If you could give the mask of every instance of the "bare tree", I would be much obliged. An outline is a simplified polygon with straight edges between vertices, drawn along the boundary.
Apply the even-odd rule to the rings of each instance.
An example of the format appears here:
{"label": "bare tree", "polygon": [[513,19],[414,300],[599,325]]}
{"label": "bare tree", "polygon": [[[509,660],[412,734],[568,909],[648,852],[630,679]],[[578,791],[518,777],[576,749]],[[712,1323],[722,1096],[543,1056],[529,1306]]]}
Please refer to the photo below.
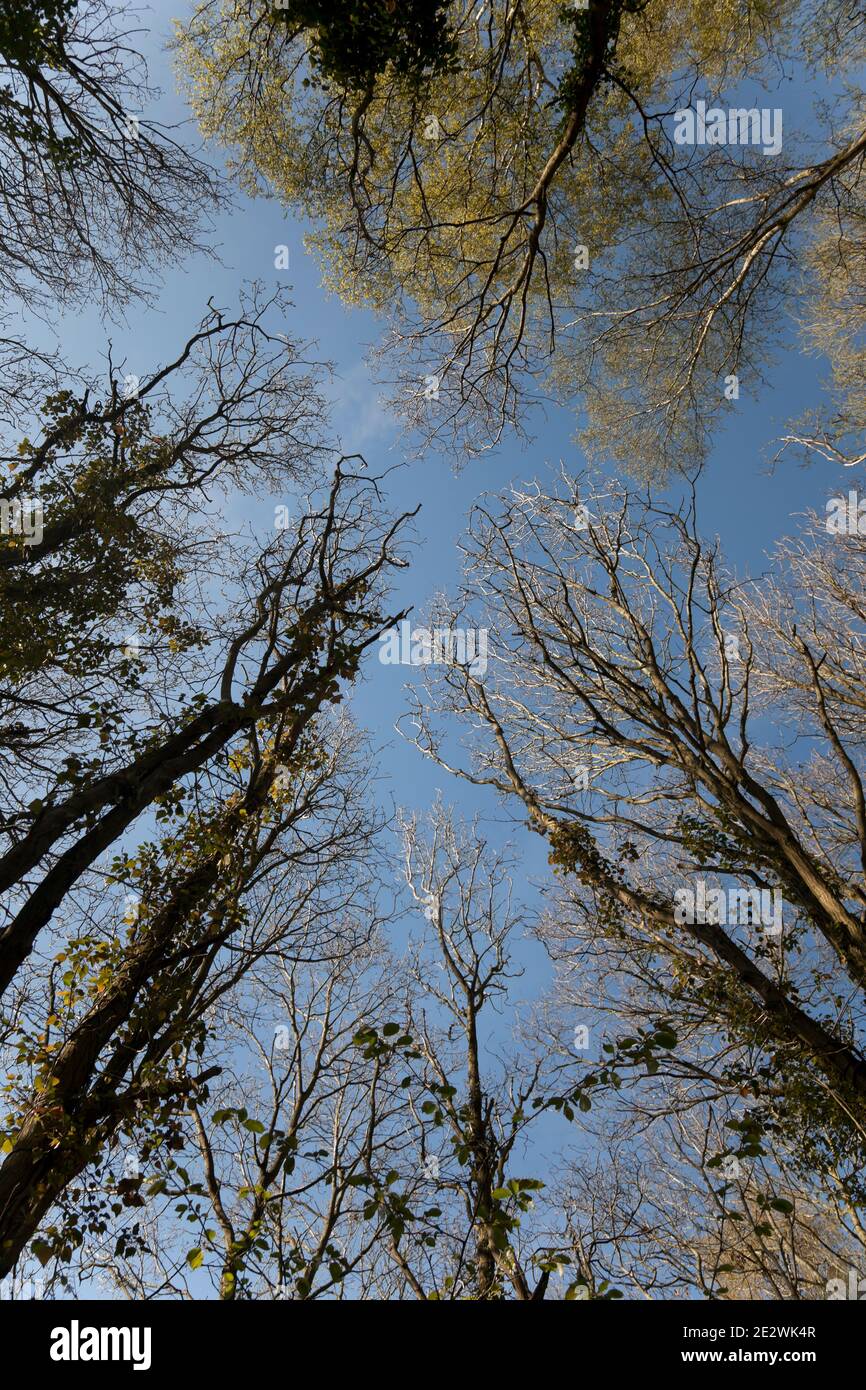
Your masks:
{"label": "bare tree", "polygon": [[23,297],[31,303],[68,303],[94,294],[104,307],[142,293],[141,271],[154,272],[173,257],[201,247],[199,232],[202,210],[214,206],[224,198],[211,171],[179,142],[173,130],[154,117],[160,94],[149,86],[144,60],[134,47],[128,11],[105,0],[4,0],[0,10],[0,296]]}
{"label": "bare tree", "polygon": [[[323,699],[336,698],[339,681],[353,676],[363,652],[375,639],[377,608],[364,598],[380,573],[399,561],[392,547],[396,525],[377,531],[365,499],[376,499],[376,484],[354,471],[362,462],[329,455],[333,481],[307,506],[297,494],[327,459],[318,418],[322,402],[307,370],[299,367],[301,348],[274,337],[263,324],[261,305],[232,320],[215,310],[176,360],[147,379],[138,401],[62,398],[37,444],[23,443],[21,472],[5,493],[11,508],[36,484],[45,531],[31,546],[21,533],[6,538],[0,580],[16,608],[5,633],[2,737],[12,757],[5,767],[0,882],[8,897],[0,940],[2,988],[7,986],[68,892],[111,844],[151,806],[187,796],[182,780],[199,773],[262,720],[295,710],[298,735]],[[233,486],[248,490],[262,481],[294,489],[300,517],[264,544],[220,546],[189,531],[193,508]],[[219,577],[226,591],[214,601],[207,588]],[[144,648],[128,650],[138,628]]]}
{"label": "bare tree", "polygon": [[598,1121],[596,1155],[563,1171],[560,1195],[576,1250],[589,1257],[596,1271],[629,1298],[674,1298],[826,1300],[830,1281],[864,1265],[863,1232],[856,1218],[840,1219],[840,1206],[767,1152],[744,1160],[718,1157],[731,1143],[724,1107],[690,1105],[681,1110],[682,1097],[668,1087],[621,1109],[617,1126]]}
{"label": "bare tree", "polygon": [[[245,1016],[246,1030],[265,1013],[275,1022],[264,1039],[250,1040],[262,1076],[238,1078],[233,1090],[243,1105],[227,1107],[222,1093],[211,1123],[195,1111],[197,1136],[205,1167],[205,1191],[216,1215],[221,1243],[220,1296],[307,1299],[366,1296],[373,1248],[389,1239],[386,1213],[380,1210],[372,1220],[364,1220],[365,1197],[359,1179],[377,1168],[388,1171],[406,1142],[399,1122],[407,1111],[406,1093],[398,1088],[395,1056],[364,1057],[355,1039],[361,1028],[388,1024],[394,964],[366,926],[345,921],[336,957],[306,966],[285,959],[265,974],[257,972],[256,983],[264,986],[259,1011]],[[260,1094],[261,1135],[250,1132],[247,1110]]]}
{"label": "bare tree", "polygon": [[[122,1135],[133,1136],[137,1152],[150,1160],[151,1177],[176,1183],[174,1151],[184,1145],[185,1113],[208,1099],[208,1083],[219,1073],[228,1050],[209,1023],[232,998],[236,1019],[243,1004],[245,977],[262,962],[337,956],[365,934],[346,919],[354,903],[363,904],[370,869],[364,867],[379,824],[366,802],[368,783],[349,731],[327,723],[320,695],[317,711],[300,725],[296,715],[266,716],[215,780],[209,799],[199,787],[199,811],[187,813],[178,829],[115,859],[113,881],[135,905],[123,918],[120,893],[98,888],[65,904],[67,943],[27,983],[14,1032],[7,1043],[6,1118],[0,1176],[0,1245],[4,1275],[31,1242],[40,1260],[67,1264],[86,1231],[103,1232],[112,1201],[137,1207],[143,1180],[101,1188],[98,1200],[82,1205],[76,1180],[88,1170],[113,1172],[112,1153]],[[227,1272],[242,1267],[241,1247],[226,1252]],[[317,739],[331,733],[333,750],[325,756]]]}
{"label": "bare tree", "polygon": [[[370,1168],[374,1152],[395,1138],[390,1108],[405,1108],[405,1093],[397,1091],[386,1067],[364,1060],[354,1038],[365,1019],[386,1018],[391,976],[378,934],[387,911],[377,867],[382,816],[372,808],[368,749],[343,714],[325,721],[326,754],[309,760],[307,773],[272,788],[271,830],[242,893],[242,916],[174,1017],[173,1035],[186,1037],[175,1071],[194,1063],[210,1080],[178,1100],[171,1115],[142,1101],[127,1113],[59,1204],[67,1226],[79,1226],[85,1238],[67,1265],[61,1242],[50,1272],[54,1280],[100,1281],[135,1298],[196,1296],[206,1278],[221,1299],[338,1297],[344,1280],[357,1287],[358,1268],[380,1232],[360,1217],[363,1196],[350,1180],[357,1170]],[[82,1197],[92,1188],[87,1224],[81,1221]],[[152,982],[159,998],[166,998],[162,973]],[[57,1212],[45,1224],[60,1225]]]}
{"label": "bare tree", "polygon": [[[570,1260],[557,1252],[557,1214],[546,1203],[546,1181],[531,1169],[542,1161],[532,1142],[532,1131],[561,1063],[543,1052],[535,1053],[522,1029],[513,983],[522,973],[515,959],[524,913],[512,899],[509,855],[491,846],[479,826],[459,825],[439,802],[425,819],[404,817],[404,868],[407,885],[426,926],[410,949],[405,1003],[406,1085],[412,1111],[405,1129],[415,1156],[414,1168],[395,1160],[393,1190],[397,1190],[399,1224],[391,1231],[390,1256],[402,1277],[403,1296],[428,1299],[543,1300],[553,1268]],[[390,1200],[388,1179],[376,1184],[377,1201]]]}
{"label": "bare tree", "polygon": [[11,686],[27,694],[27,676],[55,671],[52,699],[55,730],[63,680],[73,685],[75,663],[57,656],[73,642],[91,677],[116,673],[118,652],[140,628],[175,636],[175,650],[190,644],[192,626],[182,616],[201,606],[190,592],[179,597],[187,569],[218,568],[220,555],[214,533],[221,520],[213,508],[232,492],[254,496],[260,488],[293,489],[319,479],[333,463],[323,429],[322,379],[328,369],[307,359],[308,346],[276,330],[287,304],[284,295],[265,296],[253,285],[234,314],[212,305],[174,359],[149,371],[139,363],[115,366],[109,354],[105,379],[44,380],[41,408],[3,433],[0,457],[6,476],[0,491],[0,591],[8,617],[3,665],[7,718],[16,714]]}
{"label": "bare tree", "polygon": [[534,829],[547,839],[554,868],[580,890],[582,934],[615,945],[630,968],[662,971],[661,1007],[639,1036],[626,1039],[572,1094],[572,1101],[647,1067],[679,1042],[665,1015],[665,992],[730,1041],[753,1050],[748,1065],[736,1054],[720,1075],[725,1087],[747,1088],[756,1100],[756,1122],[783,1126],[809,1164],[861,1167],[866,1069],[862,1046],[866,827],[862,787],[863,541],[859,535],[833,536],[818,524],[780,549],[772,572],[759,582],[739,581],[726,572],[717,545],[700,540],[692,492],[679,508],[629,493],[617,485],[595,491],[566,476],[557,491],[528,488],[474,510],[466,548],[478,622],[489,623],[493,653],[486,678],[451,665],[432,698],[417,701],[418,745],[440,760],[437,710],[452,710],[475,726],[473,761],[455,766],[460,775],[518,800]]}
{"label": "bare tree", "polygon": [[[174,1065],[193,1044],[214,968],[243,973],[231,952],[263,865],[279,854],[281,835],[332,805],[333,842],[362,833],[349,797],[340,791],[340,766],[321,749],[330,707],[340,703],[368,648],[394,619],[386,614],[386,576],[402,562],[396,539],[401,521],[379,520],[380,489],[362,463],[325,450],[319,422],[320,400],[297,347],[271,335],[253,308],[232,320],[214,310],[175,362],[145,380],[142,398],[131,405],[111,391],[108,404],[64,398],[39,442],[18,451],[25,462],[6,499],[13,504],[31,481],[53,499],[44,531],[30,550],[16,534],[4,548],[3,574],[30,607],[32,631],[11,622],[4,634],[4,791],[0,949],[4,1040],[21,1064],[10,1071],[0,1150],[0,1268],[9,1269],[68,1186],[93,1160],[132,1112],[152,1107],[166,1119],[206,1087],[209,1072]],[[291,488],[296,519],[261,542],[191,538],[186,527],[196,505],[263,481]],[[102,902],[107,878],[123,885],[136,906],[124,932]],[[128,652],[111,633],[134,615],[145,621],[143,651]],[[327,854],[328,837],[313,854],[302,827],[290,864]],[[57,1226],[46,1248],[66,1251],[67,1239]],[[327,460],[332,476],[303,496]],[[126,836],[157,834],[134,851]]]}
{"label": "bare tree", "polygon": [[[552,902],[539,921],[539,933],[556,964],[555,991],[538,1018],[539,1046],[555,1053],[572,1033],[579,1044],[584,1083],[579,1159],[561,1161],[555,1199],[562,1204],[576,1251],[610,1284],[631,1298],[825,1298],[831,1279],[863,1266],[862,1142],[839,1125],[804,1068],[767,1056],[767,1033],[749,1028],[745,1017],[723,1019],[717,991],[689,989],[681,962],[626,928],[615,934],[594,929],[583,890],[566,878],[551,891]],[[652,1047],[664,1026],[666,1047]]]}

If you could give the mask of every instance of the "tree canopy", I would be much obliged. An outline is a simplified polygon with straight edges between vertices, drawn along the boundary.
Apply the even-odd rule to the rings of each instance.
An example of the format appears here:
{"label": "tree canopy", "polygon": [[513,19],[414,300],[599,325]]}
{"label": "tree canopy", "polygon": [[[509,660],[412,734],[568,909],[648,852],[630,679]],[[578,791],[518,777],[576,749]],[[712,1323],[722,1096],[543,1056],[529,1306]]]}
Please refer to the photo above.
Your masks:
{"label": "tree canopy", "polygon": [[[418,85],[393,61],[359,88],[338,73],[310,86],[316,31],[286,26],[252,0],[205,0],[179,31],[178,60],[203,132],[223,143],[245,189],[271,192],[314,223],[307,241],[320,257],[329,284],[348,303],[366,302],[385,315],[390,332],[386,371],[396,384],[396,398],[427,441],[452,438],[476,453],[493,449],[506,428],[525,425],[528,405],[552,393],[578,407],[584,448],[655,477],[702,455],[730,401],[730,378],[754,393],[764,380],[780,309],[796,289],[814,304],[812,323],[825,319],[820,305],[859,281],[856,229],[861,224],[864,135],[853,74],[814,129],[797,132],[774,89],[778,67],[794,60],[834,74],[854,58],[861,20],[844,5],[712,5],[651,0],[590,0],[586,8],[541,0],[451,6],[454,58]],[[681,143],[676,115],[743,87],[761,92],[755,135]],[[836,378],[842,396],[858,391],[844,363]],[[751,112],[737,104],[733,113],[751,133]],[[435,409],[423,387],[430,376],[438,381]],[[770,118],[780,123],[774,144],[760,124]]]}
{"label": "tree canopy", "polygon": [[[847,0],[366,0],[198,0],[176,27],[173,56],[202,134],[220,145],[243,192],[275,199],[303,223],[329,292],[378,314],[377,357],[403,418],[399,463],[384,467],[335,437],[333,398],[359,435],[373,433],[301,324],[316,322],[319,300],[246,282],[226,308],[208,283],[177,341],[128,367],[106,330],[138,298],[141,326],[165,264],[208,255],[208,214],[229,209],[230,184],[161,113],[129,12],[104,0],[0,0],[0,1292],[179,1301],[673,1301],[858,1297],[866,1285],[866,850],[864,385],[863,14]],[[823,360],[826,390],[790,393],[770,447],[779,511],[751,537],[768,550],[751,569],[730,552],[705,504],[712,448],[744,397],[770,385],[784,338]],[[584,457],[473,491],[450,585],[451,497],[420,523],[414,450],[447,443],[466,461],[536,427],[538,403],[569,406]],[[846,493],[795,517],[779,476],[794,457],[846,479]],[[69,312],[87,305],[100,325],[94,366],[72,367]],[[415,676],[382,745],[395,649]],[[424,612],[416,543],[446,572]],[[59,334],[58,351],[29,343],[37,315]],[[741,415],[735,445],[763,466]]]}

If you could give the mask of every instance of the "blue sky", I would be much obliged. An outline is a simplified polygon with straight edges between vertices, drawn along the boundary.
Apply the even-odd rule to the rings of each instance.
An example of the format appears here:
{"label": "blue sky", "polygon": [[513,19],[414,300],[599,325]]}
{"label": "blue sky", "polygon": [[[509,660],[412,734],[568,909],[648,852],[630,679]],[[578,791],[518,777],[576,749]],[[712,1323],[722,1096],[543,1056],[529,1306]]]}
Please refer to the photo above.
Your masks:
{"label": "blue sky", "polygon": [[[203,253],[152,277],[163,282],[153,305],[133,305],[122,322],[103,324],[96,311],[77,312],[52,325],[70,368],[103,368],[109,338],[115,363],[142,376],[172,357],[203,317],[209,299],[230,308],[236,305],[242,285],[256,279],[267,287],[290,286],[296,307],[284,328],[291,338],[316,340],[321,357],[335,363],[332,426],[346,453],[363,452],[373,474],[406,463],[389,476],[392,512],[420,507],[410,569],[398,577],[395,602],[424,614],[435,592],[454,590],[460,579],[459,541],[468,512],[481,494],[557,470],[561,461],[576,473],[585,463],[573,439],[575,420],[570,410],[550,407],[530,419],[531,444],[506,439],[501,448],[455,472],[451,460],[433,453],[410,463],[396,424],[382,404],[365,357],[384,329],[370,312],[346,308],[322,288],[319,265],[303,248],[305,226],[271,199],[250,200],[236,192],[236,208],[219,218],[209,239],[219,258]],[[699,518],[705,535],[720,537],[728,562],[741,573],[759,574],[775,541],[798,528],[798,515],[812,508],[822,513],[827,497],[847,490],[847,479],[828,465],[804,469],[784,460],[772,475],[768,465],[774,441],[806,405],[819,405],[825,364],[799,352],[795,325],[788,324],[786,345],[766,368],[766,381],[756,401],[746,391],[731,407],[699,486]],[[351,697],[351,711],[379,750],[381,796],[388,808],[400,806],[423,815],[439,793],[466,816],[484,815],[492,842],[511,840],[518,852],[522,878],[516,889],[531,907],[539,902],[535,884],[550,883],[546,845],[526,829],[521,816],[486,792],[449,778],[399,736],[394,726],[407,707],[405,684],[414,677],[410,667],[380,665],[373,654]],[[197,132],[175,88],[170,62],[164,51],[174,15],[182,14],[190,0],[156,0],[138,12],[144,33],[139,41],[162,97],[151,110],[133,113],[169,124],[184,120],[187,142],[198,146]],[[540,1119],[533,1147],[518,1166],[526,1173],[546,1178],[552,1156],[575,1140],[575,1131],[556,1115]],[[512,1005],[535,998],[550,980],[551,967],[541,946],[527,940],[514,952],[525,973],[516,983]],[[251,526],[266,539],[272,535],[275,503],[292,500],[270,495],[237,500],[230,523]],[[784,106],[786,138],[799,119],[807,130],[810,93],[781,76],[768,104]],[[415,910],[395,925],[395,947],[425,925]],[[275,270],[273,251],[283,243],[290,248],[289,270]],[[35,342],[50,340],[47,326],[35,319],[28,328]],[[511,1030],[512,1013],[493,1024],[501,1042]],[[192,1290],[205,1296],[209,1288],[204,1272],[191,1280]],[[742,91],[744,104],[764,104],[756,91]],[[206,156],[219,167],[221,153],[213,147]]]}
{"label": "blue sky", "polygon": [[[365,363],[366,350],[381,333],[381,325],[366,311],[348,310],[322,289],[318,265],[303,249],[304,226],[271,199],[248,200],[238,193],[236,210],[218,219],[211,242],[219,249],[219,262],[203,254],[171,269],[154,307],[133,306],[125,322],[106,327],[94,312],[73,315],[56,326],[69,365],[99,367],[110,335],[115,362],[126,361],[125,370],[142,374],[171,357],[203,316],[209,296],[221,305],[234,306],[243,283],[255,278],[268,285],[291,284],[297,309],[284,330],[293,337],[319,340],[321,355],[336,364],[333,423],[346,452],[363,451],[375,474],[405,459],[395,423],[384,409]],[[767,370],[767,384],[756,402],[744,395],[731,411],[699,488],[703,531],[720,536],[729,562],[741,571],[760,572],[774,540],[797,528],[796,515],[812,507],[822,510],[827,496],[843,489],[839,473],[785,463],[771,477],[767,468],[768,446],[805,402],[818,403],[822,365],[798,352],[792,325],[787,348]],[[458,541],[467,512],[482,492],[541,474],[562,460],[577,472],[584,463],[572,439],[575,419],[566,409],[552,409],[534,419],[535,442],[524,448],[513,441],[455,474],[450,461],[433,454],[398,471],[392,478],[393,510],[421,505],[412,568],[400,578],[397,598],[423,612],[434,592],[454,588],[459,577]],[[490,796],[447,778],[396,734],[393,725],[405,708],[406,667],[380,665],[373,658],[351,702],[356,717],[382,749],[383,793],[389,801],[423,813],[439,791],[467,815],[479,811],[502,821],[506,813]],[[162,50],[183,0],[157,0],[141,17],[150,32],[143,44],[155,83],[165,90],[157,108],[142,115],[170,123],[188,116],[174,89],[170,65]],[[512,828],[527,876],[526,893],[532,899],[531,878],[546,878],[546,850],[519,823]],[[549,968],[540,947],[528,946],[521,953],[527,968],[520,989],[528,997],[548,978]],[[247,500],[235,519],[249,521],[265,535],[273,526],[275,497]],[[281,243],[290,247],[290,270],[274,269],[274,248]],[[198,141],[191,121],[186,131],[191,144]],[[785,91],[786,116],[792,91]],[[218,165],[218,150],[209,153]]]}

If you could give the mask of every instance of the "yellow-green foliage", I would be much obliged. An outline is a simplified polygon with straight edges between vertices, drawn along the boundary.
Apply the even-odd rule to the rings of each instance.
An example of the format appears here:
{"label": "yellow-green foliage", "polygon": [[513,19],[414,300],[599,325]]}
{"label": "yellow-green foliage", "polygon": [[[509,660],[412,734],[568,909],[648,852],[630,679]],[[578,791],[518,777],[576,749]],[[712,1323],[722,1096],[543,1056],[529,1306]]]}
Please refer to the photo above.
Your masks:
{"label": "yellow-green foliage", "polygon": [[[597,434],[606,435],[621,415],[634,343],[605,342],[601,351],[587,345],[587,327],[599,326],[582,302],[595,293],[592,278],[575,271],[575,245],[592,247],[592,274],[601,263],[616,281],[618,257],[631,257],[641,272],[642,238],[657,236],[659,261],[691,251],[687,218],[639,112],[658,112],[692,92],[721,94],[746,76],[759,77],[769,55],[789,43],[796,4],[733,0],[650,0],[644,8],[623,6],[618,38],[603,78],[594,84],[583,127],[548,180],[544,172],[563,141],[574,74],[579,71],[575,15],[555,0],[455,4],[452,21],[459,34],[458,63],[418,88],[387,69],[363,92],[345,92],[312,83],[306,40],[252,0],[206,0],[177,35],[178,63],[202,131],[224,144],[247,191],[270,191],[313,224],[307,239],[322,263],[325,283],[344,300],[400,316],[418,341],[434,337],[423,360],[501,373],[549,371],[563,396],[583,389],[583,370],[589,357],[606,373],[607,389],[586,401]],[[654,379],[656,404],[669,398],[686,328],[672,314],[664,353],[648,338],[631,380]],[[693,388],[727,370],[725,349],[710,333]],[[700,447],[686,421],[671,425],[680,447]],[[637,451],[653,458],[658,432],[653,427]],[[495,386],[485,375],[481,393],[514,390],[510,379]]]}

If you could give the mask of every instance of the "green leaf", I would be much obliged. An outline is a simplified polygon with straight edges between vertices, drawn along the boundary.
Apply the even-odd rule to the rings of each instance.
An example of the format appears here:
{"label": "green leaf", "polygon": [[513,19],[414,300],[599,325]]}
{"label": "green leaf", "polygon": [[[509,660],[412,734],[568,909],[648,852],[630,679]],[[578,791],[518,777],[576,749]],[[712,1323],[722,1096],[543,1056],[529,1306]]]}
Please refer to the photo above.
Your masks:
{"label": "green leaf", "polygon": [[204,1256],[201,1248],[197,1247],[188,1252],[186,1259],[189,1266],[193,1269],[197,1269],[202,1265]]}
{"label": "green leaf", "polygon": [[31,1251],[39,1261],[40,1265],[44,1267],[52,1256],[54,1252],[52,1246],[46,1242],[36,1239],[31,1244]]}

